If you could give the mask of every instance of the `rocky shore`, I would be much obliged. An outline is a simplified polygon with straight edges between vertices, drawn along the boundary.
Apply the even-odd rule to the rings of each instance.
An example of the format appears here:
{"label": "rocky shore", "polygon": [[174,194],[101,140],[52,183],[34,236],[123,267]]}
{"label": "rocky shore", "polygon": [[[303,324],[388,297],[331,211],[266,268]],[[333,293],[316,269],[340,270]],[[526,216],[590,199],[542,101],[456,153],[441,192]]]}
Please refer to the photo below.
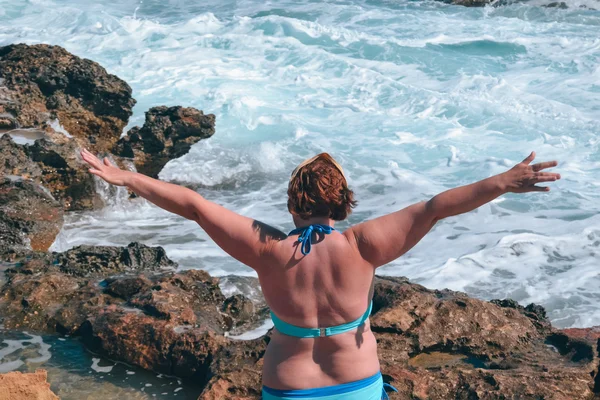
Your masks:
{"label": "rocky shore", "polygon": [[[258,399],[260,394],[260,370],[269,335],[246,341],[232,339],[225,333],[238,333],[255,327],[268,316],[265,301],[251,300],[240,293],[226,299],[219,286],[219,280],[202,271],[175,272],[176,265],[166,257],[163,250],[133,243],[127,247],[81,246],[63,253],[31,252],[13,257],[0,293],[0,311],[5,327],[77,336],[95,353],[160,373],[191,380],[204,386],[200,399]],[[372,328],[378,340],[384,379],[400,390],[390,398],[407,399],[593,399],[599,396],[600,331],[593,329],[555,330],[547,320],[543,308],[533,305],[523,307],[510,300],[481,301],[457,292],[428,290],[403,278],[376,277]],[[255,278],[238,278],[240,286],[259,287]]]}
{"label": "rocky shore", "polygon": [[[81,59],[58,47],[15,45],[0,48],[0,126],[14,134],[26,128],[40,136],[34,143],[18,144],[8,133],[0,138],[0,320],[5,328],[78,337],[88,349],[107,358],[194,382],[204,387],[200,399],[260,399],[261,368],[270,333],[253,340],[235,340],[231,336],[260,326],[269,315],[264,299],[247,295],[250,291],[260,293],[257,279],[237,277],[216,278],[201,270],[180,271],[162,248],[133,243],[125,247],[80,246],[61,253],[47,252],[61,228],[65,211],[97,209],[105,204],[96,189],[96,183],[79,158],[78,150],[84,146],[155,177],[167,162],[186,153],[194,143],[214,135],[215,117],[191,108],[158,106],[147,111],[144,126],[131,129],[124,138],[119,138],[135,103],[128,85],[92,61]],[[376,277],[371,327],[377,337],[384,380],[399,389],[390,399],[470,400],[475,399],[600,399],[600,330],[596,328],[557,330],[551,326],[542,307],[534,305],[523,307],[510,300],[481,301],[451,290],[431,290],[399,277]],[[225,280],[240,289],[227,298],[220,287]]]}

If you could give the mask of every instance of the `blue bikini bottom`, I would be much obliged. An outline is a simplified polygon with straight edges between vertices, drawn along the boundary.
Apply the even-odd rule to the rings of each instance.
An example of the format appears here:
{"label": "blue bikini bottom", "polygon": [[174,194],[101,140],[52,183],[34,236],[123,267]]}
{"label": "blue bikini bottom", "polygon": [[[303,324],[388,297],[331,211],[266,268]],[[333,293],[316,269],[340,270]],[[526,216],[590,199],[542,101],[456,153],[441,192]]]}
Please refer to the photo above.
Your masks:
{"label": "blue bikini bottom", "polygon": [[369,377],[361,380],[338,385],[312,389],[292,390],[279,390],[273,389],[263,386],[262,397],[263,400],[293,400],[297,399],[310,400],[385,400],[389,399],[385,391],[384,386],[396,391],[396,389],[384,383],[381,372]]}

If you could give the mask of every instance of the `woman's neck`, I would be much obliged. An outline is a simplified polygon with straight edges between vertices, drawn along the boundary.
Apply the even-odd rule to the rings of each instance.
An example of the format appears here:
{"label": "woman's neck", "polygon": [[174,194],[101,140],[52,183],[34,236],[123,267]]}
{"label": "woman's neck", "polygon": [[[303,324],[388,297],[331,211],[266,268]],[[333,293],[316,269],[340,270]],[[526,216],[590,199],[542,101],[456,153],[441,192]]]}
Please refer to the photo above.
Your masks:
{"label": "woman's neck", "polygon": [[304,227],[317,224],[322,225],[333,227],[335,223],[335,221],[329,218],[325,217],[314,217],[307,219],[302,219],[298,217],[293,217],[294,224],[298,228]]}

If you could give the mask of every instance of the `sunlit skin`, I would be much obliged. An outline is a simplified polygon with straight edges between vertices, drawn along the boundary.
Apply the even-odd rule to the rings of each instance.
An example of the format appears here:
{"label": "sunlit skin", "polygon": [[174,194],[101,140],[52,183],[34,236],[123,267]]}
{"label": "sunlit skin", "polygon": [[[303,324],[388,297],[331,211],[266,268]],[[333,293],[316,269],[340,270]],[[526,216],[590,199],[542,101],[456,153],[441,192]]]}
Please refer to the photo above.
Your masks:
{"label": "sunlit skin", "polygon": [[[542,171],[558,165],[556,161],[531,164],[536,156],[533,152],[523,161],[504,173],[471,184],[446,191],[426,201],[414,204],[396,212],[353,226],[342,233],[335,232],[325,238],[318,238],[309,255],[303,257],[296,243],[297,236],[288,236],[277,229],[248,217],[240,215],[206,199],[192,190],[115,167],[106,158],[102,161],[88,151],[83,149],[81,156],[92,167],[89,171],[112,185],[126,186],[140,196],[166,210],[196,222],[224,251],[257,272],[267,303],[280,318],[289,323],[304,327],[323,327],[339,325],[356,319],[364,313],[370,300],[373,279],[376,269],[400,257],[420,241],[439,220],[473,210],[506,193],[547,192],[550,188],[538,185],[560,179],[560,174]],[[359,380],[376,374],[380,369],[375,338],[368,323],[356,330],[332,337],[304,339],[282,335],[275,330],[264,359],[263,381],[266,386],[277,389],[299,389],[323,387]],[[294,218],[294,224],[299,227],[317,223],[333,226],[335,222],[328,218],[313,218],[306,220]]]}

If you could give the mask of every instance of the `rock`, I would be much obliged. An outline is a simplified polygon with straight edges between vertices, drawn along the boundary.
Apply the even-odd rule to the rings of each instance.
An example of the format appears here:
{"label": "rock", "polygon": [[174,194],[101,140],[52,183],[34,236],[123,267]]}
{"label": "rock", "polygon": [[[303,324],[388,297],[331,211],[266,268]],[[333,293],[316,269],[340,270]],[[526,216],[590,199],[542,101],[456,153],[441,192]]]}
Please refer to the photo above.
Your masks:
{"label": "rock", "polygon": [[12,249],[19,250],[32,249],[44,252],[53,243],[63,224],[63,211],[58,202],[42,187],[36,183],[18,178],[0,177],[0,254]]}
{"label": "rock", "polygon": [[80,144],[99,151],[110,150],[120,136],[131,115],[135,100],[131,97],[132,91],[128,84],[117,77],[107,73],[105,69],[95,62],[75,56],[58,46],[14,44],[0,48],[0,126],[6,129],[19,128],[37,128],[57,132],[50,125],[52,120],[57,119],[64,129],[79,140]]}
{"label": "rock", "polygon": [[564,2],[553,2],[543,6],[547,8],[552,8],[567,9],[569,8],[567,4]]}
{"label": "rock", "polygon": [[93,176],[88,172],[88,168],[80,157],[80,147],[73,139],[61,144],[45,139],[36,140],[33,145],[25,146],[31,159],[39,165],[42,171],[41,180],[42,184],[50,190],[54,197],[58,199],[66,211],[76,211],[97,209],[103,206],[104,202],[97,190]]}
{"label": "rock", "polygon": [[96,209],[103,206],[104,202],[97,190],[93,175],[88,172],[88,168],[79,156],[80,148],[75,140],[64,140],[60,142],[51,141],[46,133],[32,145],[20,145],[15,143],[10,135],[5,134],[0,139],[0,176],[11,175],[19,176],[30,179],[46,187],[55,199],[60,202],[63,209],[67,211],[75,211]]}
{"label": "rock", "polygon": [[501,308],[493,304],[473,299],[464,294],[448,291],[431,291],[418,285],[409,283],[404,279],[386,278],[376,280],[374,299],[374,307],[376,311],[372,318],[372,330],[378,332],[399,333],[411,338],[413,347],[410,352],[425,352],[436,351],[459,352],[486,360],[506,354],[509,350],[522,349],[534,338],[540,337],[538,329],[530,319],[512,308]]}
{"label": "rock", "polygon": [[562,332],[568,336],[572,338],[576,338],[585,340],[593,342],[600,339],[600,326],[594,326],[596,327],[584,328],[573,328],[563,329]]}
{"label": "rock", "polygon": [[5,400],[60,400],[50,389],[50,385],[47,381],[47,371],[39,369],[34,373],[30,373],[12,372],[4,374],[0,374],[0,399]]}
{"label": "rock", "polygon": [[169,322],[135,312],[129,312],[108,307],[86,321],[81,330],[82,338],[87,347],[112,359],[118,360],[160,373],[192,379],[201,384],[205,382],[209,366],[211,362],[227,340],[221,335],[209,330],[178,326]]}
{"label": "rock", "polygon": [[137,276],[128,276],[112,278],[107,278],[104,282],[106,288],[104,292],[112,296],[122,298],[120,299],[128,300],[140,292],[146,290],[153,285],[153,281],[142,275]]}
{"label": "rock", "polygon": [[[598,356],[596,347],[561,334],[541,319],[542,310],[537,307],[524,308],[511,301],[496,301],[503,306],[470,298],[464,294],[450,291],[431,291],[404,278],[379,278],[375,281],[374,312],[371,318],[371,326],[379,343],[379,351],[384,379],[398,388],[399,393],[389,393],[391,399],[415,398],[436,400],[457,399],[592,399],[598,388],[594,381],[597,372]],[[262,362],[249,354],[246,365],[235,357],[229,357],[220,353],[211,365],[227,365],[226,369],[213,374],[199,399],[260,399],[260,378],[257,373]],[[230,344],[235,355],[238,350]]]}
{"label": "rock", "polygon": [[105,277],[116,274],[131,273],[138,271],[160,271],[165,269],[174,270],[178,265],[170,260],[162,247],[150,247],[137,243],[132,243],[125,247],[103,246],[92,246],[84,245],[76,247],[65,252],[57,254],[55,264],[59,267],[61,272],[71,275],[83,277]]}
{"label": "rock", "polygon": [[26,150],[25,146],[19,145],[14,142],[10,135],[5,134],[5,135],[0,136],[0,176],[11,175],[23,177],[25,179],[31,179],[40,184],[42,172],[38,164],[31,160]]}
{"label": "rock", "polygon": [[208,373],[209,378],[204,390],[198,400],[255,399],[260,399],[262,384],[262,361],[269,339],[269,334],[258,339],[245,341],[230,341],[217,355],[211,364]]}
{"label": "rock", "polygon": [[459,5],[467,7],[483,7],[489,4],[490,4],[494,3],[494,0],[453,0],[449,2],[455,5]]}
{"label": "rock", "polygon": [[34,259],[25,264],[23,269],[18,268],[19,273],[11,273],[1,292],[0,311],[4,318],[5,328],[14,329],[18,328],[49,332],[58,332],[68,334],[74,334],[87,317],[94,309],[107,303],[111,303],[112,298],[100,294],[95,283],[83,278],[67,275],[54,268],[47,268],[48,259]]}
{"label": "rock", "polygon": [[[16,145],[6,133],[0,139],[0,175],[16,175],[29,178],[47,187],[67,212],[97,209],[104,206],[104,202],[96,187],[96,181],[80,158],[80,148],[85,147],[102,157],[112,152],[121,157],[131,159],[139,172],[155,178],[169,160],[180,157],[188,152],[192,145],[213,135],[215,131],[215,116],[193,108],[163,106],[151,108],[146,114],[144,126],[131,129],[123,139],[119,138],[131,115],[135,101],[131,96],[131,88],[116,76],[108,74],[99,64],[73,55],[59,46],[14,44],[0,48],[0,129],[25,132],[24,128],[34,129],[38,138],[33,145]],[[129,168],[131,160],[117,159],[116,164]]]}
{"label": "rock", "polygon": [[217,312],[224,300],[216,280],[203,271],[191,270],[170,276],[164,276],[154,281],[152,286],[148,286],[129,299],[129,304],[143,310],[148,315],[169,321],[177,325],[190,325],[222,334],[227,325],[223,315]]}
{"label": "rock", "polygon": [[160,171],[169,160],[180,157],[187,153],[193,144],[200,140],[211,137],[215,131],[215,118],[214,114],[204,115],[202,111],[193,108],[173,107],[160,106],[151,108],[146,114],[146,120],[142,127],[133,127],[117,144],[114,149],[114,153],[122,157],[133,158],[138,172],[156,178]]}
{"label": "rock", "polygon": [[[107,305],[125,305],[127,299],[112,295],[110,291],[105,294],[101,281],[111,275],[145,272],[150,274],[163,273],[171,274],[176,264],[167,258],[163,248],[151,248],[137,243],[133,243],[126,247],[80,246],[63,253],[26,253],[22,259],[16,260],[16,266],[6,269],[7,282],[0,291],[0,313],[4,318],[4,325],[8,328],[25,328],[40,331],[76,334],[84,321],[97,310]],[[219,314],[215,305],[213,314]],[[122,279],[129,279],[126,274]]]}
{"label": "rock", "polygon": [[223,304],[222,311],[228,314],[236,320],[241,321],[247,321],[251,319],[255,314],[255,308],[253,303],[251,300],[240,294],[237,294],[226,299]]}

